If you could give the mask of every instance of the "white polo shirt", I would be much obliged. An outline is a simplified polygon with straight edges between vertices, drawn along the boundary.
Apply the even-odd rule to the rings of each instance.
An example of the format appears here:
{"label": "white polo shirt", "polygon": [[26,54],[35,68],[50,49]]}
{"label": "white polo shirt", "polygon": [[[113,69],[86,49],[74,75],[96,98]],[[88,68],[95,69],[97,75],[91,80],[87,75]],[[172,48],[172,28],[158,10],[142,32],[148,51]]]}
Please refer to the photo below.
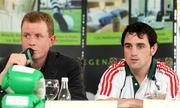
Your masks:
{"label": "white polo shirt", "polygon": [[171,69],[162,62],[157,61],[154,59],[153,58],[151,65],[149,73],[145,78],[141,84],[140,86],[139,84],[132,73],[131,72],[128,66],[125,61],[126,60],[121,60],[118,64],[114,64],[112,65],[106,70],[101,78],[98,88],[97,95],[96,93],[95,99],[106,99],[111,97],[118,98],[131,98],[142,99],[146,99],[147,95],[151,93],[154,93],[155,89],[157,92],[157,90],[161,92],[166,94],[166,99],[174,99],[177,93],[179,87],[179,83],[177,75],[173,71],[172,69]]}

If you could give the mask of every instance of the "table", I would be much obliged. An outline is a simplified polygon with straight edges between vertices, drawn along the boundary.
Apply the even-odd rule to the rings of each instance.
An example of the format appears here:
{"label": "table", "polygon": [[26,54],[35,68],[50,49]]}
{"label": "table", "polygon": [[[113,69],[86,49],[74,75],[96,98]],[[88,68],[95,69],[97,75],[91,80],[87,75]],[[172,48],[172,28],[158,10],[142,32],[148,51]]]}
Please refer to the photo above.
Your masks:
{"label": "table", "polygon": [[45,108],[117,108],[117,101],[46,101],[45,106]]}
{"label": "table", "polygon": [[166,100],[144,100],[144,103],[143,108],[180,108],[180,100],[176,101]]}

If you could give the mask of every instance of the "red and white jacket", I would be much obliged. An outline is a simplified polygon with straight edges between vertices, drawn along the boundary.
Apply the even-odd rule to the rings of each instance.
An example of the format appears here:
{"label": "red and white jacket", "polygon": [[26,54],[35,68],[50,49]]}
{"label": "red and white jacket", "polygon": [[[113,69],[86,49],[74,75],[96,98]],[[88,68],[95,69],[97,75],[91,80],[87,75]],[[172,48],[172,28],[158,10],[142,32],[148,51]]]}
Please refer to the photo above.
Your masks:
{"label": "red and white jacket", "polygon": [[97,95],[96,93],[95,99],[106,99],[111,97],[118,98],[127,98],[146,99],[148,95],[148,94],[152,94],[156,92],[166,94],[166,99],[175,99],[177,93],[179,88],[179,83],[178,78],[176,74],[172,69],[165,65],[165,63],[157,61],[154,59],[153,58],[151,65],[150,70],[148,74],[140,85],[139,85],[137,81],[131,72],[128,66],[125,61],[126,60],[121,60],[118,64],[114,64],[112,65],[106,70],[101,78],[98,88]]}

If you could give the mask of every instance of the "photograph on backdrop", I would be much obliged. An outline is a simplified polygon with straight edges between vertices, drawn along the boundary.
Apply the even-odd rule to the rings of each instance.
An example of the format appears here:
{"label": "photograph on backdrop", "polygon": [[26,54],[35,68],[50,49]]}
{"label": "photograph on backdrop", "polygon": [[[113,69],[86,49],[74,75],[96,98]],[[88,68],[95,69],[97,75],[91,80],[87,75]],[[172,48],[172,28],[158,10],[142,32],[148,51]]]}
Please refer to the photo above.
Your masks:
{"label": "photograph on backdrop", "polygon": [[[63,53],[67,54],[68,56],[79,57],[80,57],[81,51],[81,14],[82,16],[81,8],[82,0],[0,0],[0,18],[1,16],[0,25],[0,48],[2,52],[0,56],[1,57],[12,52],[21,50],[20,49],[20,42],[21,44],[20,37],[19,39],[21,28],[20,30],[21,25],[21,21],[26,12],[33,11],[39,11],[46,12],[52,16],[55,24],[54,26],[55,30],[55,33],[57,37],[57,40],[55,44],[55,47],[53,47],[53,50],[59,50]],[[6,49],[4,49],[4,46],[6,46]],[[61,48],[59,47],[61,44]],[[10,50],[5,50],[8,49]],[[69,49],[71,50],[66,50]]]}
{"label": "photograph on backdrop", "polygon": [[123,31],[123,30],[128,23],[128,3],[123,3],[122,0],[113,0],[109,1],[101,0],[102,1],[96,0],[88,0],[87,9],[87,31],[90,32],[114,32]]}
{"label": "photograph on backdrop", "polygon": [[87,33],[85,55],[85,62],[86,66],[85,73],[85,78],[86,90],[94,94],[96,93],[97,88],[97,84],[100,80],[100,78],[105,70],[110,64],[110,63],[114,63],[123,57],[123,51],[120,42],[122,31],[127,25],[137,22],[143,22],[151,26],[156,32],[158,36],[158,40],[159,48],[155,57],[161,61],[163,61],[170,67],[174,68],[174,35],[173,37],[174,31],[173,27],[174,21],[174,14],[173,16],[175,6],[174,5],[175,1],[171,0],[126,0],[87,0]]}

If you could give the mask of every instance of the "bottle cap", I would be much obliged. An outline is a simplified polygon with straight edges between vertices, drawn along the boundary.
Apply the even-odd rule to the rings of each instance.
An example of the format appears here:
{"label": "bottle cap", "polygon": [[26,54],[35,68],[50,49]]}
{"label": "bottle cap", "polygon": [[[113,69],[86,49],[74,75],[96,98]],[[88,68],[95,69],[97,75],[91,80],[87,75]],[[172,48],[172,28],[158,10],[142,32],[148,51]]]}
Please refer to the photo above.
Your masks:
{"label": "bottle cap", "polygon": [[65,81],[68,82],[68,77],[63,77],[62,76],[61,81]]}

